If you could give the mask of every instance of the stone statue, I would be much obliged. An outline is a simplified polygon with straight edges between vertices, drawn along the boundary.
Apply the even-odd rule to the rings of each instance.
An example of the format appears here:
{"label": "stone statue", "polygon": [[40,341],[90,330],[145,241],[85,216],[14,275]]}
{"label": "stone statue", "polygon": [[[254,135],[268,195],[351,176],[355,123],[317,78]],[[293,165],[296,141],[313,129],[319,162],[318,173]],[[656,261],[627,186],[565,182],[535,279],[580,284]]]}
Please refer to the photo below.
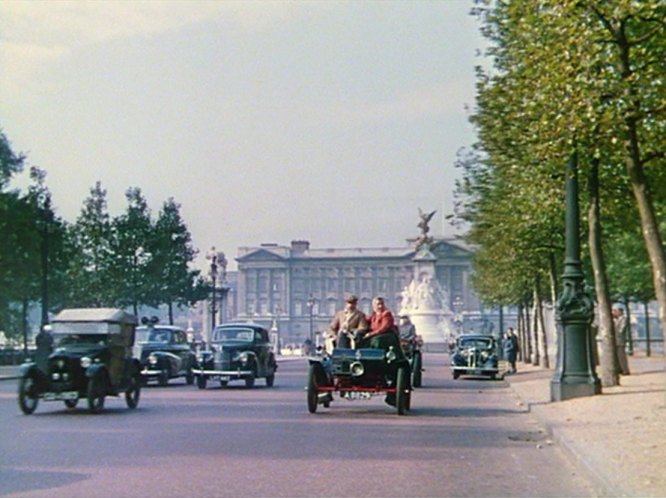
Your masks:
{"label": "stone statue", "polygon": [[420,219],[420,221],[417,226],[421,229],[421,233],[418,238],[416,244],[417,249],[424,245],[428,245],[433,242],[433,238],[428,235],[428,233],[430,230],[429,223],[436,212],[435,210],[429,213],[422,212],[421,208],[418,208]]}

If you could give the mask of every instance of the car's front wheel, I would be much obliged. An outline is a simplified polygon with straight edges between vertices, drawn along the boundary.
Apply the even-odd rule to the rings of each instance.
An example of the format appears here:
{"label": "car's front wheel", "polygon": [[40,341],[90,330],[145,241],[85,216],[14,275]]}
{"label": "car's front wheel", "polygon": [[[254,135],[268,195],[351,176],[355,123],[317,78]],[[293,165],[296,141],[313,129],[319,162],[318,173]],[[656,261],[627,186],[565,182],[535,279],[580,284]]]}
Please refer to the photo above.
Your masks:
{"label": "car's front wheel", "polygon": [[402,367],[398,369],[396,377],[396,407],[399,415],[404,415],[409,408],[409,401],[408,397],[410,396],[409,387],[409,376],[406,368]]}
{"label": "car's front wheel", "polygon": [[140,395],[141,382],[138,377],[134,376],[130,382],[130,386],[125,393],[125,397],[127,405],[130,409],[134,409],[138,406]]}
{"label": "car's front wheel", "polygon": [[422,357],[420,351],[415,351],[414,353],[412,370],[413,374],[412,373],[413,378],[412,385],[416,388],[421,387],[422,383]]}
{"label": "car's front wheel", "polygon": [[256,369],[252,368],[252,372],[249,376],[245,378],[245,384],[246,388],[250,388],[254,387],[255,383],[256,375]]}
{"label": "car's front wheel", "polygon": [[203,375],[198,375],[197,378],[197,387],[200,389],[206,389],[207,382],[207,378]]}
{"label": "car's front wheel", "polygon": [[308,411],[311,413],[316,413],[317,409],[318,401],[318,391],[316,379],[316,365],[312,364],[309,368],[308,376],[307,395],[307,401]]}
{"label": "car's front wheel", "polygon": [[27,415],[32,414],[35,410],[38,404],[39,398],[34,394],[35,386],[34,379],[30,374],[21,378],[18,385],[18,401],[22,412]]}
{"label": "car's front wheel", "polygon": [[105,401],[105,382],[101,376],[97,376],[89,379],[87,393],[87,397],[88,407],[91,413],[97,414],[103,410]]}
{"label": "car's front wheel", "polygon": [[162,369],[164,370],[161,370],[158,376],[158,384],[161,386],[165,386],[168,384],[169,378],[169,373],[167,369]]}
{"label": "car's front wheel", "polygon": [[267,376],[266,377],[266,386],[268,387],[272,387],[274,384],[275,375],[274,373]]}
{"label": "car's front wheel", "polygon": [[459,378],[460,376],[460,372],[456,370],[455,369],[452,373],[453,379],[455,380]]}
{"label": "car's front wheel", "polygon": [[186,384],[188,385],[192,385],[194,382],[194,377],[195,377],[191,370],[188,370],[185,376]]}
{"label": "car's front wheel", "polygon": [[78,403],[79,399],[77,397],[76,399],[72,399],[64,400],[64,403],[65,405],[68,409],[72,409],[76,407]]}

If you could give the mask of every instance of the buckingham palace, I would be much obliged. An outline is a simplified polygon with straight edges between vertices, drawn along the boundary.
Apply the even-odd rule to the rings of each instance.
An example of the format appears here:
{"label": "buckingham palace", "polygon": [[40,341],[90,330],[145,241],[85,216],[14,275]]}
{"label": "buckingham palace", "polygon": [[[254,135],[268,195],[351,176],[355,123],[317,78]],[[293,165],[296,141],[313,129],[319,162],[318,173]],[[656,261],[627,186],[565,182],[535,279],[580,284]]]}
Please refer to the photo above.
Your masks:
{"label": "buckingham palace", "polygon": [[[402,292],[414,277],[415,240],[407,240],[404,247],[359,248],[313,248],[308,240],[294,240],[289,246],[266,242],[255,247],[239,247],[236,259],[238,270],[235,274],[233,308],[229,310],[233,319],[257,322],[278,332],[282,343],[301,343],[308,338],[316,340],[317,333],[326,329],[335,312],[342,308],[345,295],[352,293],[358,296],[360,310],[370,314],[372,297],[383,296],[389,308],[396,313],[400,309]],[[472,251],[462,242],[453,238],[435,238],[431,248],[436,259],[435,268],[437,280],[446,293],[450,310],[455,312],[479,310],[479,302],[470,286],[471,262]]]}

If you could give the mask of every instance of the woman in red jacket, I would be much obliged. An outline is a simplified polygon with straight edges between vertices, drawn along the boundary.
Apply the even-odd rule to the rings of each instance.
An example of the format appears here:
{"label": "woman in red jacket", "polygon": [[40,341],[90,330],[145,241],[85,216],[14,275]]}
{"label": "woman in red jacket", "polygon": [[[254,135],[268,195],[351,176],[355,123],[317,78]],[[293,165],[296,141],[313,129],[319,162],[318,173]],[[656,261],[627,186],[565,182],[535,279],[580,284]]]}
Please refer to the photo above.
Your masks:
{"label": "woman in red jacket", "polygon": [[369,339],[376,336],[387,333],[395,333],[396,328],[395,327],[393,315],[390,310],[386,308],[384,300],[382,297],[376,297],[373,301],[373,312],[369,318],[370,330],[364,337],[364,339]]}

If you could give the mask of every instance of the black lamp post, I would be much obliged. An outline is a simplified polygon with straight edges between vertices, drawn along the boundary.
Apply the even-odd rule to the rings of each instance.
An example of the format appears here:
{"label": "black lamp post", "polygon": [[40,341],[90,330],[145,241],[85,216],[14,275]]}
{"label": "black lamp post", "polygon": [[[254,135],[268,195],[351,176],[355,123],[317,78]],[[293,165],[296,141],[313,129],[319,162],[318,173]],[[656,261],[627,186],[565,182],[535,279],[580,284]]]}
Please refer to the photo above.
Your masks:
{"label": "black lamp post", "polygon": [[561,401],[573,398],[601,394],[601,383],[595,372],[592,351],[592,339],[590,327],[593,317],[593,301],[586,290],[580,257],[579,213],[577,167],[577,153],[573,152],[568,162],[566,177],[566,222],[565,241],[566,245],[565,266],[563,277],[563,289],[556,306],[556,316],[559,324],[557,368],[551,383],[551,401]]}
{"label": "black lamp post", "polygon": [[216,281],[218,272],[217,255],[214,245],[205,257],[211,261],[210,266],[210,272],[209,272],[212,282],[211,314],[211,331],[215,328],[216,322]]}

